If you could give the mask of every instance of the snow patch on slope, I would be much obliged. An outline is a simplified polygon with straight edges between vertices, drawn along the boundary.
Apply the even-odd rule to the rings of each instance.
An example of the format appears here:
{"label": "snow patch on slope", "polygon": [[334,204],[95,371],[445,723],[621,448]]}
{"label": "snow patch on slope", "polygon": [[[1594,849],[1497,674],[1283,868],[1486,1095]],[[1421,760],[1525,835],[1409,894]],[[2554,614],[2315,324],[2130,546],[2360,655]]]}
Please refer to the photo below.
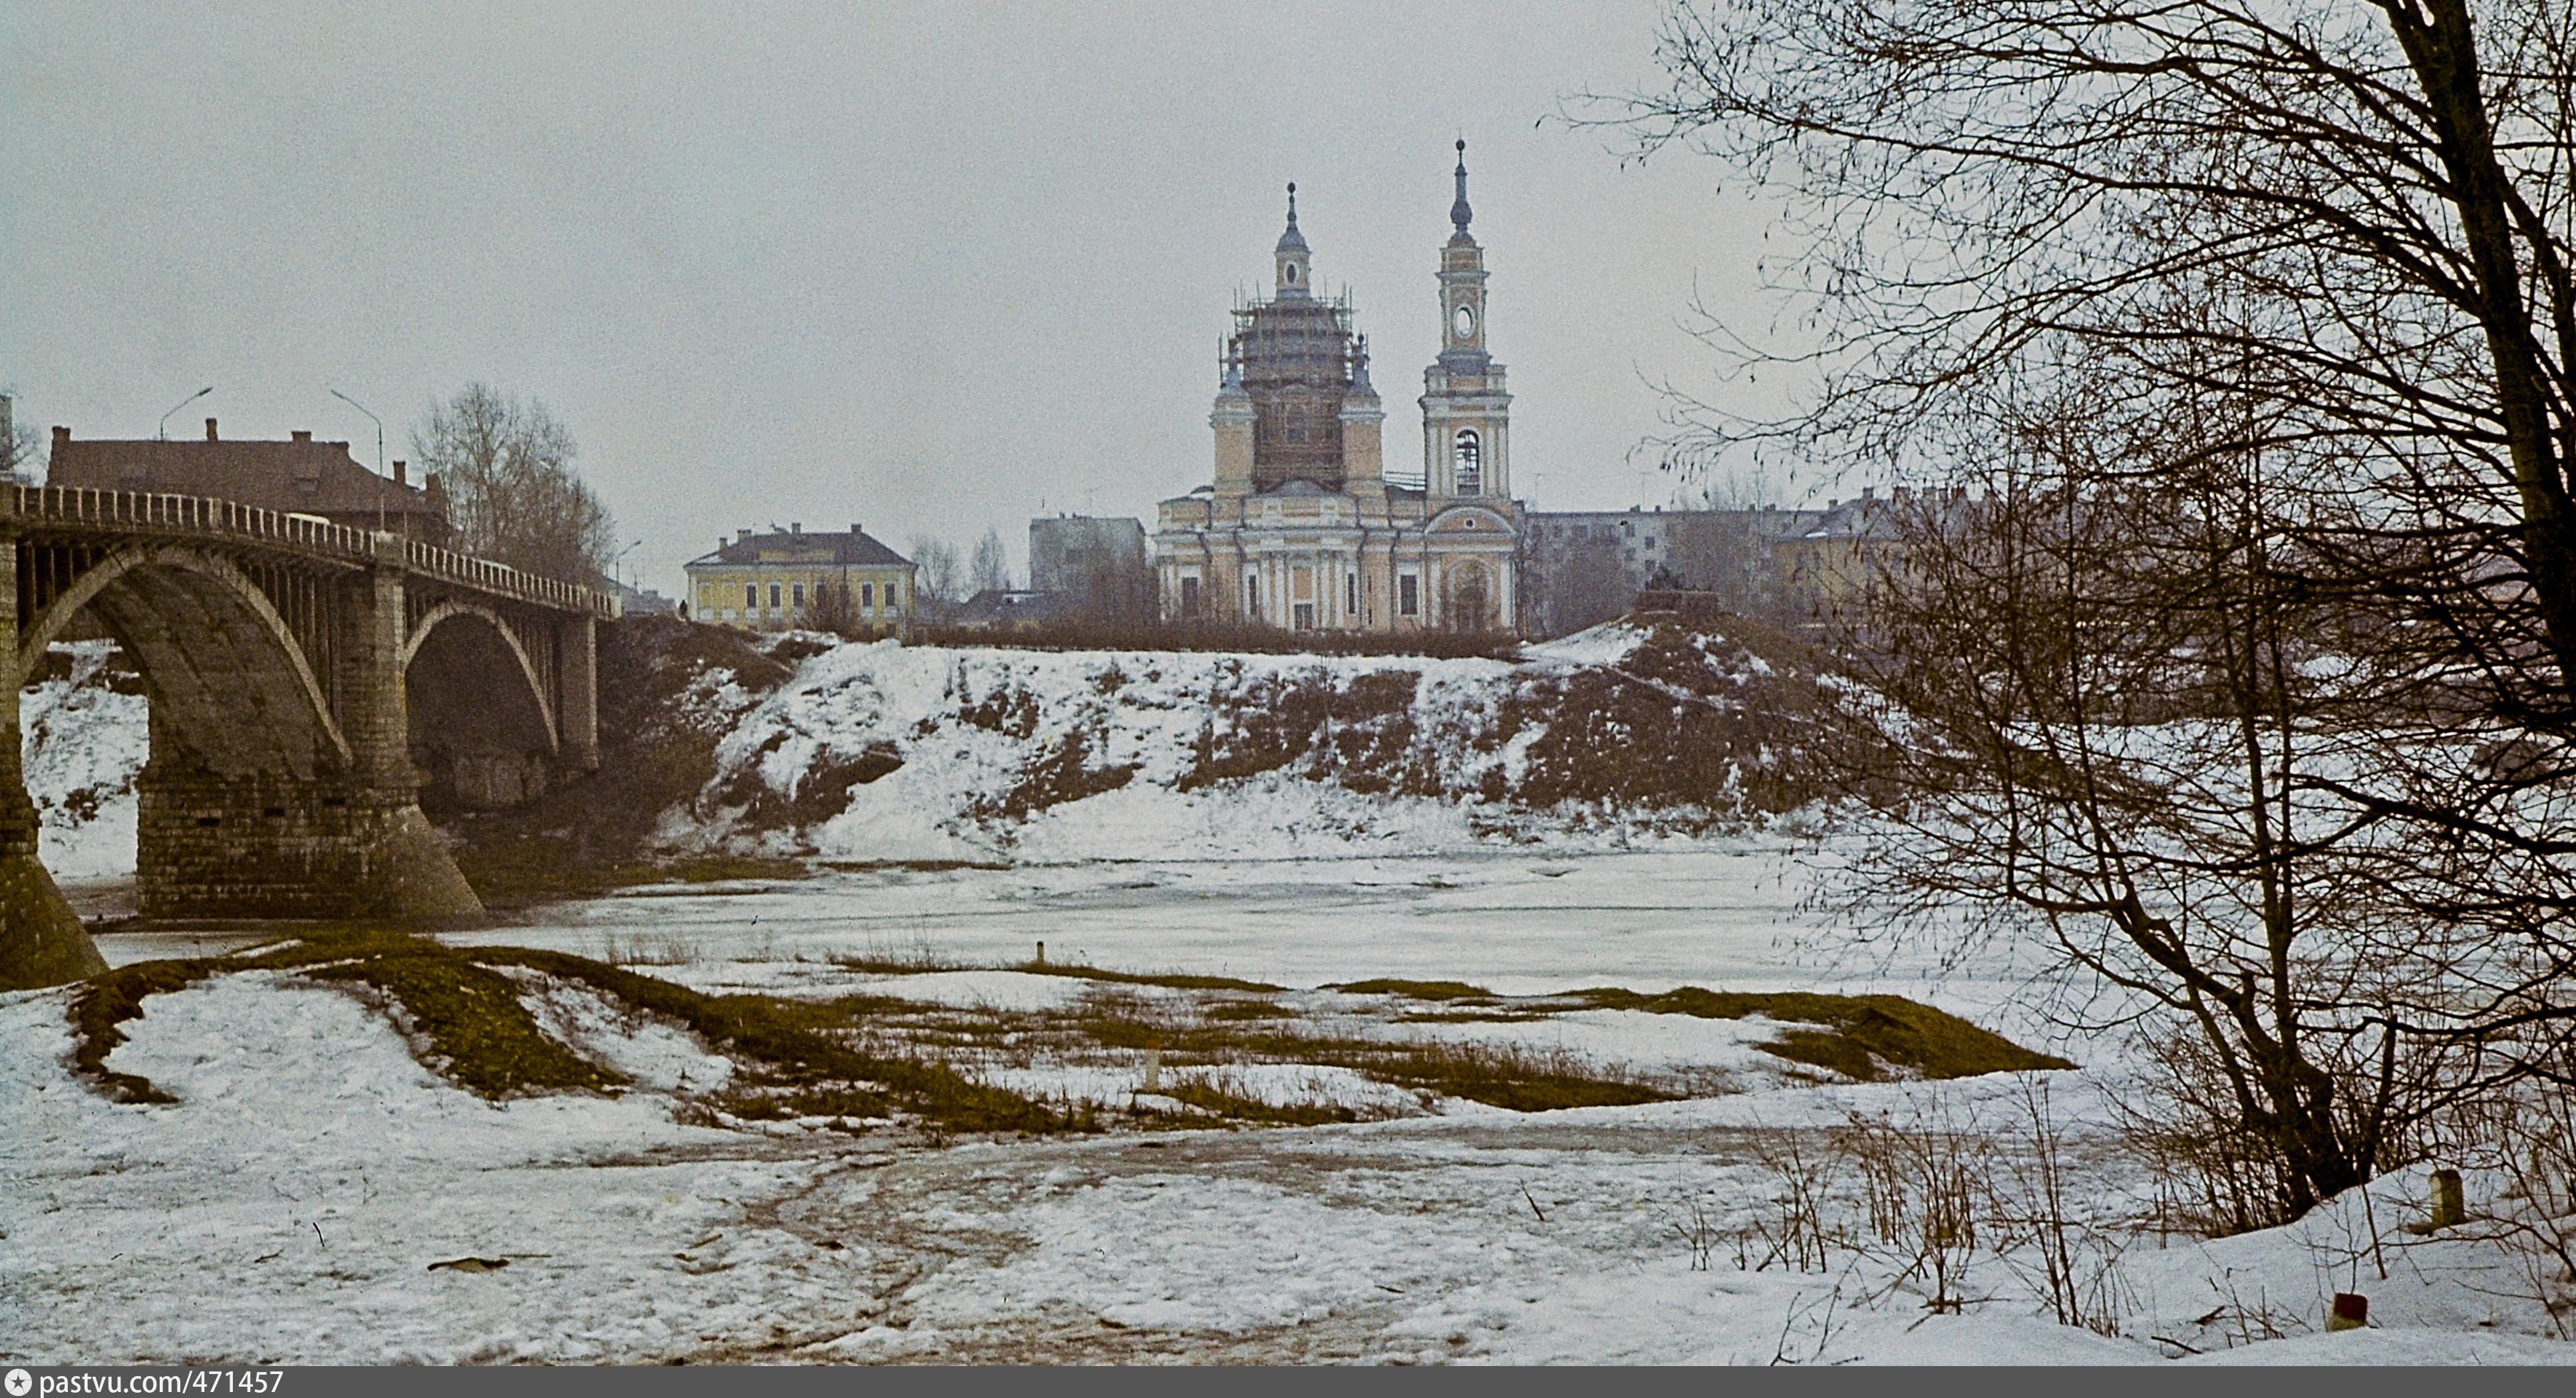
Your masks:
{"label": "snow patch on slope", "polygon": [[[718,772],[686,818],[666,826],[667,844],[878,862],[1210,858],[1283,859],[1460,851],[1502,842],[1619,846],[1642,820],[1650,833],[1767,819],[1735,769],[1771,760],[1805,698],[1773,704],[1797,684],[1726,638],[1669,638],[1668,678],[1630,681],[1600,674],[1662,633],[1614,623],[1532,651],[1534,663],[1412,657],[905,648],[888,642],[839,646],[808,659],[791,681],[747,708],[716,750]],[[1705,758],[1703,771],[1629,798],[1615,763],[1642,761],[1672,779],[1673,767],[1636,742],[1641,723],[1657,743]]]}
{"label": "snow patch on slope", "polygon": [[133,872],[139,804],[135,781],[148,756],[148,699],[111,682],[110,662],[117,649],[112,640],[57,643],[54,651],[70,658],[69,677],[46,678],[20,695],[21,751],[26,786],[38,813],[40,859],[59,880],[112,877]]}

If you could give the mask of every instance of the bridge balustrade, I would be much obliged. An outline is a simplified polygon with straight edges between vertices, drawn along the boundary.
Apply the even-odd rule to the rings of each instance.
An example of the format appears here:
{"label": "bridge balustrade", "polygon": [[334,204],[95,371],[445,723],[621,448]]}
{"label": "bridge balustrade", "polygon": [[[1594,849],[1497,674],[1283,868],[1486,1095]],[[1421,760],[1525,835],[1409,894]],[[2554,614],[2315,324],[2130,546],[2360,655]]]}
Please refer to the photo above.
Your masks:
{"label": "bridge balustrade", "polygon": [[[9,486],[5,498],[16,517],[68,523],[123,524],[282,543],[319,554],[358,562],[375,557],[371,531],[210,497],[65,487]],[[405,566],[430,576],[519,600],[611,619],[620,613],[615,596],[416,540],[404,541]]]}

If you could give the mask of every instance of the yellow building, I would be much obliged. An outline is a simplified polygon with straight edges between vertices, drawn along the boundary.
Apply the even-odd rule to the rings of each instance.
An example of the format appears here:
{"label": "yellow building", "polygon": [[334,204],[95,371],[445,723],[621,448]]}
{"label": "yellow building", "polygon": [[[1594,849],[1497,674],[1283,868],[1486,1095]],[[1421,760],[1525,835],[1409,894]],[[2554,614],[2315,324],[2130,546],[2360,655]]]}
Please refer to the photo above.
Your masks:
{"label": "yellow building", "polygon": [[765,630],[815,628],[909,636],[914,610],[914,564],[853,524],[847,533],[804,534],[800,523],[783,532],[739,531],[735,540],[687,564],[689,606],[695,619]]}

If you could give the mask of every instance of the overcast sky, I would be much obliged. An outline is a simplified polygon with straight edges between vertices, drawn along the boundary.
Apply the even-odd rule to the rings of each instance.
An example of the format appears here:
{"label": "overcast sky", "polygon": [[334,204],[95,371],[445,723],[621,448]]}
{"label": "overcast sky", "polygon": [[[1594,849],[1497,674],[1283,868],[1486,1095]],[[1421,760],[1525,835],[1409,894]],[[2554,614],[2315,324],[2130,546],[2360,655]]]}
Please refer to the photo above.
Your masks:
{"label": "overcast sky", "polygon": [[739,526],[865,527],[898,547],[921,532],[967,541],[996,525],[1021,555],[1028,517],[1043,510],[1151,516],[1153,502],[1208,480],[1216,350],[1235,291],[1264,285],[1289,179],[1326,289],[1350,288],[1388,407],[1390,465],[1418,464],[1420,370],[1436,349],[1435,251],[1447,235],[1453,139],[1468,139],[1476,229],[1491,268],[1490,344],[1512,375],[1516,493],[1541,508],[1609,508],[1670,497],[1631,451],[1659,430],[1657,380],[1710,391],[1717,366],[1684,331],[1694,296],[1752,333],[1770,321],[1753,268],[1769,208],[1707,160],[1676,154],[1623,168],[1609,135],[1548,120],[1574,92],[1650,85],[1657,0],[1439,6],[934,4],[349,3],[193,5],[9,0],[0,10],[0,374],[24,421],[96,437],[149,436],[164,409],[204,384],[217,392],[171,419],[174,437],[219,416],[225,435],[345,438],[372,465],[373,426],[325,392],[335,386],[384,415],[391,458],[430,399],[477,377],[548,403],[580,440],[579,468],[614,508],[645,582],[673,592],[681,564]]}

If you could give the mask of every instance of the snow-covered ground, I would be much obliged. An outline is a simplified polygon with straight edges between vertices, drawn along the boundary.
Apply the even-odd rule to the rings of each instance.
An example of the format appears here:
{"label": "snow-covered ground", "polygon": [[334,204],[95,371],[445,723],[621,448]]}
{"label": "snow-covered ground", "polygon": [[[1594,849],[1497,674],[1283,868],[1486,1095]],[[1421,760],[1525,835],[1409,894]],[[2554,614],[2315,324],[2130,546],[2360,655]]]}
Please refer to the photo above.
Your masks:
{"label": "snow-covered ground", "polygon": [[69,662],[69,677],[44,679],[21,694],[22,763],[27,787],[38,811],[40,858],[57,879],[70,881],[132,874],[138,812],[135,781],[148,751],[148,702],[143,694],[121,692],[105,683],[104,669],[115,649],[111,641],[58,644],[56,652]]}
{"label": "snow-covered ground", "polygon": [[[1336,1126],[950,1141],[895,1127],[720,1122],[702,1103],[736,1068],[683,1031],[532,974],[513,973],[548,1030],[636,1083],[620,1094],[483,1102],[424,1068],[386,1013],[332,982],[241,972],[153,998],[109,1062],[178,1096],[175,1106],[116,1105],[69,1073],[65,990],[0,995],[0,1359],[31,1361],[1245,1360],[1527,1362],[2564,1363],[2576,1358],[2516,1254],[2465,1236],[2413,1237],[2427,1182],[2400,1171],[2286,1229],[2209,1242],[2151,1226],[2157,1184],[2106,1127],[2133,1074],[2114,1043],[2066,1036],[2048,1013],[2096,995],[2009,944],[1954,964],[1925,947],[1874,943],[1808,912],[1812,882],[1846,846],[1782,833],[1692,834],[1598,809],[1503,821],[1479,790],[1530,754],[1486,725],[1509,689],[1550,668],[1635,663],[1641,640],[1610,629],[1541,650],[1530,666],[1417,661],[1040,656],[847,647],[814,658],[779,692],[712,695],[731,729],[708,800],[671,823],[677,842],[765,838],[750,807],[896,747],[841,811],[794,831],[835,863],[808,880],[660,886],[545,908],[459,941],[550,947],[619,962],[703,990],[823,997],[862,991],[956,1013],[1050,1014],[1102,1003],[1186,1007],[1180,992],[999,969],[1034,960],[1257,980],[1336,1031],[1501,1043],[1696,1086],[1689,1100],[1528,1114],[1424,1095],[1330,1065],[1251,1062],[1216,1073],[1224,1090],[1270,1102],[1332,1101],[1381,1119]],[[2080,1063],[2074,1072],[1949,1082],[1800,1085],[1756,1045],[1777,1026],[1610,1009],[1420,1024],[1330,985],[1383,977],[1471,983],[1509,997],[1601,986],[1901,993]],[[1972,1247],[1941,1311],[1901,1248],[1871,1240],[1845,1141],[1856,1119],[1951,1130],[2005,1181],[2030,1164],[2029,1101],[2040,1082],[2065,1160],[2089,1329],[2055,1322],[2024,1247]],[[1405,714],[1420,733],[1469,732],[1436,797],[1375,793],[1278,769],[1212,786],[1187,782],[1210,690],[1323,664],[1339,684],[1396,669],[1422,674]],[[142,700],[58,681],[25,696],[30,785],[47,817],[45,859],[68,880],[129,870]],[[1141,1061],[1107,1055],[981,1067],[988,1082],[1050,1097],[1141,1098]],[[1079,731],[1085,771],[1134,765],[1129,783],[995,821],[989,813]],[[1797,1181],[1823,1183],[1833,1243],[1805,1270],[1772,1246]],[[245,939],[204,932],[104,936],[110,962],[218,951]],[[2319,1334],[2334,1292],[2368,1293],[2376,1329]]]}
{"label": "snow-covered ground", "polygon": [[[662,835],[673,847],[754,847],[848,861],[1265,859],[1416,854],[1537,843],[1556,848],[1618,849],[1663,832],[1762,824],[1798,802],[1751,801],[1740,779],[1782,764],[1781,742],[1827,694],[1811,673],[1790,675],[1726,636],[1612,623],[1530,651],[1524,660],[1145,652],[1055,652],[841,643],[803,660],[787,683],[745,707],[726,707],[715,777],[691,810],[674,812]],[[1632,774],[1621,764],[1647,739],[1692,753],[1699,766],[1686,794],[1670,786],[1668,762]],[[1655,647],[1665,676],[1604,681],[1601,671]],[[1639,708],[1603,720],[1599,693],[1576,699],[1568,686],[1586,674]],[[1763,721],[1730,726],[1711,714],[1759,711]]]}
{"label": "snow-covered ground", "polygon": [[[483,1103],[422,1069],[385,1018],[336,988],[264,973],[226,976],[154,1000],[110,1062],[176,1093],[177,1106],[115,1106],[67,1074],[63,991],[0,997],[0,1357],[29,1360],[1200,1359],[1510,1362],[2561,1362],[2576,1359],[2502,1255],[2475,1242],[2407,1236],[2426,1189],[2421,1173],[2398,1174],[2290,1229],[2213,1242],[2127,1231],[2109,1275],[2116,1336],[2057,1324],[2004,1258],[1972,1258],[1963,1313],[1934,1313],[1886,1250],[1834,1250],[1823,1271],[1759,1265],[1788,1142],[1815,1147],[1854,1112],[1972,1122],[1996,1159],[2013,1158],[2022,1079],[1777,1088],[1636,1107],[1521,1114],[1449,1101],[1438,1114],[1342,1126],[940,1143],[895,1130],[712,1129],[674,1093],[727,1071],[686,1036],[573,996],[544,1007],[547,1023],[642,1084],[621,1095]],[[944,1005],[1059,1007],[1088,983],[1008,972],[850,970],[830,956],[1024,961],[1042,936],[1053,960],[1243,976],[1304,988],[1366,976],[1468,977],[1508,994],[1598,984],[1895,989],[1989,1023],[2027,977],[2002,961],[1945,977],[1924,957],[1859,949],[1799,908],[1807,855],[1749,842],[1734,851],[871,872],[571,904],[476,938],[611,954],[693,985],[824,992],[867,983]],[[2125,1070],[2075,1044],[2084,1072],[2046,1075],[2089,1222],[2138,1219],[2148,1185],[2099,1127]],[[1707,1060],[1738,1051],[1734,1022],[1589,1013],[1501,1027],[1603,1060]],[[2318,1334],[2328,1296],[2367,1292],[2379,1330]],[[155,953],[151,936],[109,936],[112,959]],[[498,1271],[428,1270],[463,1256],[507,1260]],[[2385,1282],[2365,1239],[2384,1237]]]}

